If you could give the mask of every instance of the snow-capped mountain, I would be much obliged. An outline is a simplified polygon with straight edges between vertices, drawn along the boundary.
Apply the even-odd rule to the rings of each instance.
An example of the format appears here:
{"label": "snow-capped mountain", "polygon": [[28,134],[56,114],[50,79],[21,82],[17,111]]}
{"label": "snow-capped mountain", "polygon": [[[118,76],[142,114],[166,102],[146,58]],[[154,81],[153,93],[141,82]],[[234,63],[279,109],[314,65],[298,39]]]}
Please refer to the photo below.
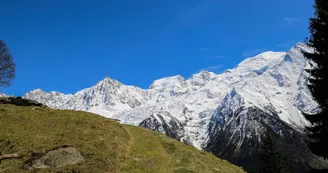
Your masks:
{"label": "snow-capped mountain", "polygon": [[53,108],[64,109],[81,110],[93,112],[107,117],[111,117],[116,113],[126,110],[132,109],[146,103],[152,96],[151,92],[132,86],[127,86],[119,82],[108,77],[105,78],[105,79],[99,82],[94,86],[90,88],[87,88],[76,93],[74,95],[70,94],[66,95],[62,93],[58,92],[53,92],[47,93],[39,89],[34,90],[28,93],[26,93],[24,97],[35,100],[48,105],[48,106]]}
{"label": "snow-capped mountain", "polygon": [[[208,135],[203,149],[210,152],[235,164],[243,166],[248,172],[258,172],[258,168],[265,166],[260,158],[262,145],[261,142],[268,133],[272,133],[271,135],[276,137],[277,143],[279,143],[278,149],[287,156],[286,158],[288,162],[290,171],[299,173],[306,171],[309,163],[315,160],[313,156],[310,152],[305,143],[303,134],[279,118],[278,114],[271,109],[264,110],[250,103],[246,98],[241,95],[233,88],[232,91],[225,96],[220,105],[215,112],[208,127]],[[268,130],[269,127],[272,130]]]}
{"label": "snow-capped mountain", "polygon": [[198,148],[216,152],[218,156],[229,155],[233,150],[237,152],[245,143],[252,144],[261,141],[262,130],[265,124],[271,126],[277,134],[284,136],[292,130],[299,132],[309,123],[301,116],[301,111],[310,112],[317,111],[317,105],[313,100],[306,86],[306,74],[304,69],[309,68],[309,63],[300,51],[314,51],[302,43],[298,43],[287,52],[265,52],[254,57],[246,59],[233,69],[227,70],[221,74],[205,71],[192,75],[188,80],[179,75],[155,80],[148,89],[143,89],[133,86],[128,86],[107,77],[90,88],[85,89],[73,94],[65,94],[57,92],[47,93],[39,89],[26,93],[24,97],[41,102],[53,108],[63,109],[82,110],[99,114],[111,118],[118,119],[123,123],[144,127],[167,134],[167,135],[194,146]]}

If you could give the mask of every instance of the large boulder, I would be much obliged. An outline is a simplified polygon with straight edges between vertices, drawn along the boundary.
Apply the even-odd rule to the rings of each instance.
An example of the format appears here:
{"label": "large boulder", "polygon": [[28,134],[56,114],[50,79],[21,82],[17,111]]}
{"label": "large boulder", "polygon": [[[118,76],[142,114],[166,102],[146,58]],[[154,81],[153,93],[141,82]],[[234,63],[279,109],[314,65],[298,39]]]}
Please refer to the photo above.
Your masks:
{"label": "large boulder", "polygon": [[84,158],[76,148],[70,147],[66,147],[64,148],[60,148],[49,151],[47,153],[43,153],[33,154],[29,160],[25,163],[24,168],[28,170],[46,168],[56,168],[65,166],[70,165],[80,164],[84,162],[85,162]]}

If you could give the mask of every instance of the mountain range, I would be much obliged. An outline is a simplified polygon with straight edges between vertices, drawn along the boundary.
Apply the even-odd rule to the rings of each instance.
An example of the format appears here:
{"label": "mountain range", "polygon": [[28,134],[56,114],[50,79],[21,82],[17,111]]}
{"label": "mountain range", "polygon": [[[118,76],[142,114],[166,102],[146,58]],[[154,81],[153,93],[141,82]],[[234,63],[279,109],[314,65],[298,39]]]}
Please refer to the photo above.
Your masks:
{"label": "mountain range", "polygon": [[269,127],[277,135],[276,139],[280,145],[280,149],[288,156],[288,164],[293,172],[304,172],[312,164],[319,162],[309,151],[305,143],[304,127],[310,124],[303,117],[301,112],[314,113],[319,111],[317,103],[313,99],[307,87],[307,74],[305,70],[311,67],[307,59],[303,56],[302,51],[310,52],[314,50],[302,43],[298,43],[287,52],[265,52],[244,60],[234,68],[226,70],[222,74],[217,74],[204,70],[186,79],[179,75],[155,80],[148,89],[125,85],[118,81],[107,77],[100,81],[92,87],[84,89],[73,94],[66,94],[56,91],[46,92],[39,89],[33,90],[25,94],[25,98],[38,101],[52,108],[59,109],[80,110],[99,114],[105,117],[119,120],[121,123],[144,127],[167,135],[184,143],[210,152],[219,157],[226,159],[235,164],[243,166],[248,172],[256,172],[258,165],[263,164],[258,156],[265,129]]}

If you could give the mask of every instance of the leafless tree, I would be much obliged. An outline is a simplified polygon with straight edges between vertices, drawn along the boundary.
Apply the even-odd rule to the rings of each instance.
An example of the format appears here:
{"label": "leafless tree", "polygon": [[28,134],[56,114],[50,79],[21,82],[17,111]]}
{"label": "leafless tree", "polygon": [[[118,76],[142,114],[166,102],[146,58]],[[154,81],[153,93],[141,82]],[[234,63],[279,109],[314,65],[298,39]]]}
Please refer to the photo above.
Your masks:
{"label": "leafless tree", "polygon": [[15,64],[13,60],[9,50],[6,45],[1,39],[0,42],[0,87],[6,87],[10,86],[12,81],[15,77]]}

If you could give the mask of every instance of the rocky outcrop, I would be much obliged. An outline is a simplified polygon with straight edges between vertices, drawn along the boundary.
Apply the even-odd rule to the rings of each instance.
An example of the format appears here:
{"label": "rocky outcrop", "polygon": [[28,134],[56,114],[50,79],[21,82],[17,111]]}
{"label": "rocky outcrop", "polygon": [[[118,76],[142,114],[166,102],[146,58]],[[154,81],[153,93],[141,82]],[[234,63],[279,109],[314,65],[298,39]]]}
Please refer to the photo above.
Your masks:
{"label": "rocky outcrop", "polygon": [[174,139],[180,140],[183,136],[184,132],[183,125],[174,117],[168,112],[166,111],[162,112],[157,112],[152,115],[148,118],[141,122],[139,125],[141,127],[147,128],[151,130],[163,133],[168,136]]}
{"label": "rocky outcrop", "polygon": [[76,148],[70,147],[63,147],[65,148],[60,148],[49,151],[45,153],[35,153],[31,155],[30,159],[26,161],[24,165],[24,169],[28,170],[46,168],[56,168],[65,166],[70,165],[80,164],[85,162],[84,158]]}

